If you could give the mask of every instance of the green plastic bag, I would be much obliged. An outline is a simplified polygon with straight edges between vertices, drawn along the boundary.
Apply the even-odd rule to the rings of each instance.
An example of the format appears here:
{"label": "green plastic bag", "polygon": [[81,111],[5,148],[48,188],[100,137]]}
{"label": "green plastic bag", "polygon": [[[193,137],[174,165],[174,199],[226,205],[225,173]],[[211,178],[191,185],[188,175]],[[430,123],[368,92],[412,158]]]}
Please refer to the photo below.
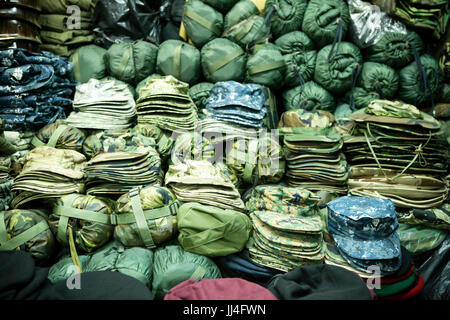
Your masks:
{"label": "green plastic bag", "polygon": [[99,80],[103,78],[107,75],[106,64],[106,60],[107,50],[95,45],[88,45],[79,48],[70,56],[69,61],[73,63],[73,75],[75,80],[79,82],[84,83],[88,82],[92,77]]}

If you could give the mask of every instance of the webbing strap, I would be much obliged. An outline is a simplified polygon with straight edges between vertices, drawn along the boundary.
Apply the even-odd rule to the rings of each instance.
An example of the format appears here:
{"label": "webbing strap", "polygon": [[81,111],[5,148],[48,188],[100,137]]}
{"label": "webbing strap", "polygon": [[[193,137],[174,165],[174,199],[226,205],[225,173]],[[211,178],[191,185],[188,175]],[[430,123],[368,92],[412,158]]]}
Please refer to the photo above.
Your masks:
{"label": "webbing strap", "polygon": [[[30,240],[50,228],[46,220],[42,220],[42,221],[25,231],[11,239],[4,242],[0,242],[0,250],[13,250]],[[4,221],[1,215],[0,218],[3,222],[4,227]]]}
{"label": "webbing strap", "polygon": [[78,51],[75,51],[75,52],[72,57],[73,69],[74,74],[75,78],[77,81],[81,81],[81,72],[79,62],[79,56]]}
{"label": "webbing strap", "polygon": [[117,71],[118,72],[116,78],[121,78],[125,70],[130,58],[131,57],[133,52],[133,47],[131,43],[123,55]]}
{"label": "webbing strap", "polygon": [[240,50],[235,50],[228,54],[224,57],[221,59],[220,59],[213,64],[209,67],[209,72],[212,73],[213,73],[223,67],[236,58],[242,55],[244,53]]}
{"label": "webbing strap", "polygon": [[[176,215],[178,209],[180,205],[179,201],[177,200],[168,206],[165,206],[160,208],[152,209],[143,211],[144,217],[146,221],[151,220],[155,220],[160,218],[169,216]],[[130,224],[135,223],[136,219],[135,215],[127,214],[122,214],[118,215],[114,213],[111,217],[111,224],[115,225]]]}
{"label": "webbing strap", "polygon": [[255,21],[254,19],[252,22],[253,23],[248,23],[244,24],[245,27],[241,29],[240,30],[234,37],[235,41],[239,42],[245,36],[246,36],[253,26]]}
{"label": "webbing strap", "polygon": [[50,148],[51,147],[55,148],[58,141],[61,135],[65,130],[69,128],[69,126],[65,125],[60,125],[54,132],[51,136],[47,144]]}
{"label": "webbing strap", "polygon": [[216,34],[218,36],[220,36],[221,30],[218,28],[212,23],[198,14],[192,10],[191,9],[187,9],[184,11],[184,15],[203,26],[204,27],[209,30]]}
{"label": "webbing strap", "polygon": [[[69,217],[64,215],[65,216],[60,216],[60,218],[58,224],[57,239],[62,243],[67,246],[68,245],[67,232]],[[73,203],[79,196],[78,194],[71,194],[71,195],[67,197],[65,202],[64,205],[66,208],[71,208]]]}
{"label": "webbing strap", "polygon": [[189,279],[192,279],[203,278],[206,273],[206,269],[201,266],[198,266],[194,271],[192,274]]}
{"label": "webbing strap", "polygon": [[78,254],[77,253],[74,239],[73,235],[73,231],[71,226],[68,227],[69,237],[69,244],[70,252],[73,263],[78,269],[79,273],[83,272],[82,271],[81,265]]}
{"label": "webbing strap", "polygon": [[139,233],[144,244],[148,248],[154,248],[156,247],[153,240],[145,218],[141,204],[141,200],[139,194],[141,188],[133,188],[129,193],[132,207]]}
{"label": "webbing strap", "polygon": [[181,57],[182,43],[175,48],[173,60],[174,70],[174,77],[178,79],[180,79],[181,67]]}
{"label": "webbing strap", "polygon": [[284,59],[283,61],[271,62],[263,64],[249,68],[248,72],[252,75],[255,74],[280,68],[284,66],[285,64]]}
{"label": "webbing strap", "polygon": [[110,224],[110,215],[92,211],[69,207],[63,206],[56,206],[53,213],[60,216],[65,217],[75,218],[84,220],[106,224]]}
{"label": "webbing strap", "polygon": [[43,146],[46,144],[44,143],[35,136],[34,136],[31,142],[31,143],[34,147],[38,147]]}

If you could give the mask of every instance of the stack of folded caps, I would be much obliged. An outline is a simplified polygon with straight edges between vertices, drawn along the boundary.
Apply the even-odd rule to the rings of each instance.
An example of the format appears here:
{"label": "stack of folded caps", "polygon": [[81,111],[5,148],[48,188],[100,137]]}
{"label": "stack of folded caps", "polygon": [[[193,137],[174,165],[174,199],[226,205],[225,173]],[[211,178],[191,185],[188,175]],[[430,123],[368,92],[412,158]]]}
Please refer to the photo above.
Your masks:
{"label": "stack of folded caps", "polygon": [[211,90],[209,98],[206,104],[207,113],[211,118],[233,123],[244,127],[261,128],[267,112],[265,97],[261,86],[254,84],[243,84],[233,81],[217,82]]}
{"label": "stack of folded caps", "polygon": [[76,128],[95,129],[100,129],[104,130],[111,129],[125,129],[132,126],[136,113],[136,107],[133,94],[129,89],[126,84],[119,84],[114,80],[102,79],[104,80],[90,79],[87,83],[77,86],[73,104],[74,110],[67,119],[67,123]]}
{"label": "stack of folded caps", "polygon": [[94,12],[97,0],[86,0],[73,2],[69,0],[62,0],[58,1],[52,0],[41,0],[42,12],[39,17],[39,22],[42,27],[40,34],[42,41],[41,49],[51,51],[60,56],[68,56],[78,47],[92,43],[95,38],[93,31],[93,26]]}
{"label": "stack of folded caps", "polygon": [[348,183],[349,191],[352,195],[389,198],[399,207],[409,207],[425,209],[438,206],[444,202],[448,194],[448,189],[442,176],[446,174],[447,143],[441,130],[439,122],[429,115],[418,110],[415,106],[386,100],[373,100],[367,108],[359,110],[349,116],[354,122],[351,134],[344,136],[344,152],[351,167]]}
{"label": "stack of folded caps", "polygon": [[38,199],[55,198],[68,194],[77,193],[83,193],[84,189],[84,185],[82,180],[84,177],[83,169],[86,164],[86,159],[84,155],[72,150],[58,149],[46,146],[42,146],[32,150],[25,156],[23,168],[21,172],[15,179],[12,187],[12,191],[21,191],[13,200],[11,204],[13,208],[18,208],[27,202]]}
{"label": "stack of folded caps", "polygon": [[77,83],[69,79],[73,66],[64,58],[57,57],[50,52],[34,53],[21,49],[11,48],[0,51],[0,116],[4,122],[6,130],[15,131],[35,131],[48,124],[66,117],[65,111],[71,109],[73,92]]}
{"label": "stack of folded caps", "polygon": [[92,158],[87,164],[85,169],[86,177],[86,189],[88,195],[105,196],[120,196],[128,192],[136,186],[153,185],[161,185],[163,178],[163,173],[161,169],[161,160],[157,151],[153,149],[153,151],[145,153],[129,152],[124,152],[102,153]]}
{"label": "stack of folded caps", "polygon": [[256,186],[246,197],[246,207],[249,212],[253,225],[253,231],[247,246],[252,260],[260,265],[287,272],[300,265],[318,264],[323,263],[324,255],[323,226],[319,214],[318,203],[319,199],[306,189],[286,187],[278,185]]}
{"label": "stack of folded caps", "polygon": [[176,79],[172,76],[150,78],[144,87],[140,89],[139,98],[137,101],[137,118],[139,124],[153,124],[164,130],[175,131],[181,130],[192,131],[198,119],[197,108],[189,95],[189,85]]}
{"label": "stack of folded caps", "polygon": [[[8,145],[16,151],[7,156],[9,165],[13,170],[15,174],[19,174],[21,170],[23,163],[24,158],[26,155],[33,147],[31,143],[34,133],[30,131],[28,131],[21,133],[17,131],[4,131],[4,138]],[[3,151],[6,151],[5,147],[3,147]]]}
{"label": "stack of folded caps", "polygon": [[257,138],[264,133],[264,129],[252,129],[227,122],[210,118],[205,118],[204,120],[198,121],[195,130],[199,132],[203,136],[205,136],[209,138],[213,144],[219,143],[224,141],[237,139],[242,138]]}
{"label": "stack of folded caps", "polygon": [[172,189],[178,199],[183,202],[196,202],[204,205],[217,207],[225,210],[229,209],[242,212],[245,208],[238,191],[229,178],[218,168],[207,161],[186,160],[185,162],[170,166],[165,178],[165,184]]}
{"label": "stack of folded caps", "polygon": [[398,224],[394,205],[391,200],[362,197],[345,196],[335,199],[327,204],[328,210],[328,229],[342,257],[353,267],[366,273],[370,273],[371,268],[377,268],[382,276],[394,274],[400,268],[402,261],[399,236],[397,232]]}

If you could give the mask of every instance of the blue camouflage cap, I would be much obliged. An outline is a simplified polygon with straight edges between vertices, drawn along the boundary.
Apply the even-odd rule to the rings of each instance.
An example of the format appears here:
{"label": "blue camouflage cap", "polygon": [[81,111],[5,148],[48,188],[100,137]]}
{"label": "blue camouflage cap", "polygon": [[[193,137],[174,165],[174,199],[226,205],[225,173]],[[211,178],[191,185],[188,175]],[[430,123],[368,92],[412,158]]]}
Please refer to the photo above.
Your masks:
{"label": "blue camouflage cap", "polygon": [[355,259],[366,260],[380,260],[395,259],[399,257],[401,253],[400,240],[396,231],[398,227],[398,223],[394,205],[392,201],[388,199],[379,199],[375,198],[346,196],[335,199],[327,204],[328,210],[328,228],[338,248],[347,255]]}

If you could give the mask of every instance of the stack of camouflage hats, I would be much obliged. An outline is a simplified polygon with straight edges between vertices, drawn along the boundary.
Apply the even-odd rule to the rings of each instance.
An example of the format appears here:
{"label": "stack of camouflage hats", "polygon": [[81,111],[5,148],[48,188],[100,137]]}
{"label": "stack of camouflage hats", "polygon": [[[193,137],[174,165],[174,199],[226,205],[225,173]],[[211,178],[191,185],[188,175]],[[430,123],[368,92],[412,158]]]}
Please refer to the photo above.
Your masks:
{"label": "stack of camouflage hats", "polygon": [[42,50],[51,51],[60,56],[68,56],[79,47],[93,42],[95,38],[93,30],[94,11],[97,0],[89,0],[72,2],[67,0],[62,1],[46,0],[39,0],[42,7],[42,13],[39,17],[39,22],[42,27],[40,34],[43,43],[41,47]]}
{"label": "stack of camouflage hats", "polygon": [[148,80],[145,86],[140,89],[139,94],[139,98],[137,101],[137,118],[139,124],[152,124],[164,130],[175,131],[192,131],[198,119],[197,108],[189,95],[189,85],[171,76],[153,78]]}
{"label": "stack of camouflage hats", "polygon": [[163,173],[161,167],[161,160],[157,151],[153,149],[152,152],[143,153],[131,152],[121,152],[101,153],[91,159],[87,164],[85,169],[86,177],[86,191],[88,195],[109,196],[120,196],[130,191],[133,187],[147,185],[161,185],[163,178]]}
{"label": "stack of camouflage hats", "polygon": [[75,193],[83,193],[84,189],[83,179],[84,175],[83,170],[86,164],[86,157],[82,154],[73,150],[58,149],[46,146],[42,146],[32,150],[25,156],[23,168],[21,172],[15,179],[11,191],[21,191],[12,201],[11,205],[14,209],[20,207],[27,202],[38,199],[55,198],[68,194]]}
{"label": "stack of camouflage hats", "polygon": [[299,265],[320,264],[324,260],[323,223],[319,214],[318,204],[319,198],[305,189],[290,187],[285,187],[281,185],[261,185],[253,188],[243,197],[246,202],[246,208],[250,215],[253,225],[253,232],[247,245],[251,260],[260,265],[287,272],[295,268]]}
{"label": "stack of camouflage hats", "polygon": [[73,104],[73,111],[67,119],[67,123],[76,128],[95,129],[105,130],[108,129],[122,129],[132,127],[136,114],[136,107],[133,94],[126,84],[121,84],[112,79],[105,79],[101,80],[91,79],[88,82],[77,86]]}
{"label": "stack of camouflage hats", "polygon": [[394,205],[391,200],[362,197],[346,196],[335,199],[327,204],[328,212],[328,230],[332,237],[342,257],[355,269],[368,273],[374,272],[369,268],[377,268],[380,275],[389,275],[395,273],[400,267],[402,263],[402,259],[399,235],[396,231],[399,226]]}
{"label": "stack of camouflage hats", "polygon": [[196,202],[200,204],[217,207],[223,209],[229,209],[243,212],[245,207],[238,191],[229,178],[217,167],[207,161],[186,160],[184,163],[180,163],[176,165],[171,165],[165,177],[165,184],[172,189],[178,199],[183,202]]}
{"label": "stack of camouflage hats", "polygon": [[386,100],[373,100],[367,108],[359,110],[349,116],[354,122],[351,134],[344,136],[344,151],[351,168],[348,182],[349,192],[353,195],[389,198],[399,207],[425,209],[441,205],[447,197],[448,189],[442,176],[446,175],[447,143],[438,121],[431,116],[418,110],[415,106]]}
{"label": "stack of camouflage hats", "polygon": [[342,194],[346,193],[347,188],[346,183],[348,176],[348,172],[347,163],[345,157],[341,151],[343,145],[343,141],[341,136],[333,126],[334,118],[329,112],[319,110],[310,112],[301,109],[285,112],[281,117],[279,127],[280,135],[284,136],[285,153],[287,165],[286,176],[289,185],[305,188],[311,191],[326,191],[331,193]]}
{"label": "stack of camouflage hats", "polygon": [[263,121],[267,112],[267,108],[265,102],[265,96],[260,85],[252,84],[243,84],[233,81],[217,82],[211,90],[209,98],[206,104],[207,114],[214,119],[225,121],[240,125],[245,127],[260,128],[264,125]]}

